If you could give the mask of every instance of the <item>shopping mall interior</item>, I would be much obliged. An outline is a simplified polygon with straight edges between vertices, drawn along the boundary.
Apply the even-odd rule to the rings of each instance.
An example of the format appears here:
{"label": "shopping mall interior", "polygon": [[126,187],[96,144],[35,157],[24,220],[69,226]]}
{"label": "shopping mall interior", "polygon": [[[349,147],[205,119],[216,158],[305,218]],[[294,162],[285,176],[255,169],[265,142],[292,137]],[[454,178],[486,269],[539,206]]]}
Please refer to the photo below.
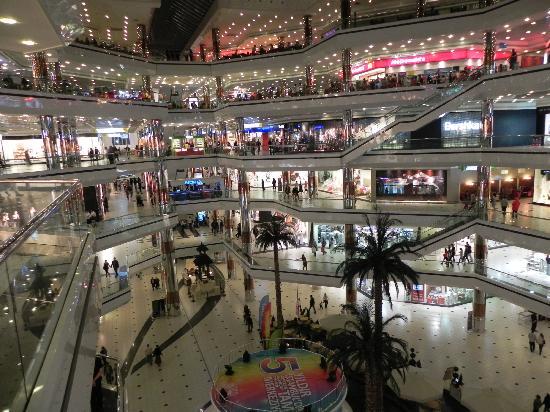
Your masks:
{"label": "shopping mall interior", "polygon": [[550,347],[545,347],[550,327],[550,3],[539,0],[4,0],[0,1],[0,325],[0,411],[141,412],[162,411],[295,411],[299,412],[550,411]]}

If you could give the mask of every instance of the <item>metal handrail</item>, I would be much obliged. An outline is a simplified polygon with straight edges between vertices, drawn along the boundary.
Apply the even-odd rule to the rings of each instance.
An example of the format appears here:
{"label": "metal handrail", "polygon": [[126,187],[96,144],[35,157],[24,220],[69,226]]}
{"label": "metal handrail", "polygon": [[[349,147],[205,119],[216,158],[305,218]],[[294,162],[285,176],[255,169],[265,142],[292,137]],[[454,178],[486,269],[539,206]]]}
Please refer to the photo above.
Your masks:
{"label": "metal handrail", "polygon": [[66,184],[72,181],[72,184],[47,206],[39,212],[28,222],[20,228],[9,238],[0,245],[0,263],[4,262],[16,248],[20,245],[35,232],[42,223],[54,213],[59,206],[78,190],[80,183],[77,179],[71,180],[0,180],[0,184],[4,184],[25,183],[29,184],[44,183],[53,183]]}

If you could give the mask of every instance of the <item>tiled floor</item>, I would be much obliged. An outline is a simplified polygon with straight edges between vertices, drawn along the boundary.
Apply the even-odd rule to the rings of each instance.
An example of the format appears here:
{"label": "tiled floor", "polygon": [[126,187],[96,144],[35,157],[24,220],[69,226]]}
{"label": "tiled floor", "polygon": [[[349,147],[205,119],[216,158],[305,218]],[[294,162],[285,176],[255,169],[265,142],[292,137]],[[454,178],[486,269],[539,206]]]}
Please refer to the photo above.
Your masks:
{"label": "tiled floor", "polygon": [[[487,391],[486,398],[499,397],[503,391],[510,398],[507,407],[499,410],[519,411],[528,410],[534,393],[546,393],[550,369],[550,359],[545,355],[531,354],[527,347],[528,325],[521,323],[518,315],[523,309],[496,298],[490,298],[487,308],[487,332],[480,334],[466,332],[466,317],[471,305],[446,308],[395,302],[392,309],[407,316],[409,323],[392,328],[393,333],[406,339],[416,349],[423,364],[422,374],[413,370],[402,392],[414,398],[422,395],[414,381],[425,388],[425,378],[437,390],[444,385],[441,378],[447,366],[460,366],[465,380],[463,401],[474,410],[483,411],[487,409],[477,397],[480,390]],[[255,280],[255,290],[245,295],[242,274],[239,269],[236,278],[227,281],[226,296],[221,299],[200,323],[165,349],[161,368],[146,364],[128,376],[126,387],[131,411],[146,411],[158,409],[169,411],[196,410],[208,401],[210,382],[225,353],[257,339],[256,333],[248,334],[242,321],[242,308],[245,303],[250,306],[253,314],[257,313],[259,299],[268,292],[274,298],[272,282]],[[124,359],[134,340],[150,313],[151,299],[163,292],[152,292],[149,282],[151,274],[144,272],[143,279],[131,278],[132,298],[130,303],[102,317],[98,346],[105,345],[113,356]],[[204,305],[204,301],[190,302],[183,287],[180,294],[183,308],[181,315],[155,320],[137,351],[134,365],[144,357],[144,344],[161,344],[178,331]],[[313,315],[314,319],[339,312],[345,297],[343,289],[291,284],[283,284],[283,306],[286,318],[295,317],[296,294],[304,304],[312,293],[319,301],[325,291],[329,297],[329,308]],[[539,329],[550,336],[549,322],[539,322]],[[182,274],[184,263],[179,261],[177,273]],[[393,312],[385,303],[385,316]],[[225,273],[225,265],[220,263],[219,268]]]}

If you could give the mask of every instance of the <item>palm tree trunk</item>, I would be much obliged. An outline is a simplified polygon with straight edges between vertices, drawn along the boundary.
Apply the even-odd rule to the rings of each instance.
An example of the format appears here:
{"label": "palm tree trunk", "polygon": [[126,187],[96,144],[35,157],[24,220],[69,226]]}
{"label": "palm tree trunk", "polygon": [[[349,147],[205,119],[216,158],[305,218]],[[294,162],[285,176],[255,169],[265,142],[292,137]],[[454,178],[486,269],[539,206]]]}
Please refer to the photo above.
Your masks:
{"label": "palm tree trunk", "polygon": [[377,391],[375,379],[369,372],[365,372],[365,377],[364,375],[365,383],[365,407],[368,412],[372,412],[380,410],[377,406]]}
{"label": "palm tree trunk", "polygon": [[[374,346],[375,355],[376,359],[381,359],[382,353],[379,343],[382,342],[383,324],[383,316],[382,312],[383,308],[383,299],[382,282],[378,280],[374,282],[374,304],[375,312],[374,317],[375,317]],[[373,379],[375,388],[375,408],[371,411],[383,411],[383,391],[385,383],[383,376],[383,371],[379,370],[375,370]],[[377,275],[375,279],[379,278]]]}
{"label": "palm tree trunk", "polygon": [[281,284],[279,268],[278,251],[278,246],[275,242],[273,251],[274,257],[274,267],[275,285],[276,313],[277,327],[281,329],[284,325],[282,305],[281,290]]}

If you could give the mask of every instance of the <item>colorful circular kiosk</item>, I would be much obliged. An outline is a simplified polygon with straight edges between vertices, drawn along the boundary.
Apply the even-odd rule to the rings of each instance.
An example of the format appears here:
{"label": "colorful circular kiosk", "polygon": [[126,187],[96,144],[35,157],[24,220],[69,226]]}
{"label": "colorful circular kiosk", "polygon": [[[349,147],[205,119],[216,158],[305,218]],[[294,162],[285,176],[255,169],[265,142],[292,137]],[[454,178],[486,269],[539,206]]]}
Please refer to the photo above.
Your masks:
{"label": "colorful circular kiosk", "polygon": [[278,348],[250,353],[250,360],[245,362],[243,356],[229,364],[216,375],[211,392],[212,405],[219,411],[241,412],[248,411],[305,411],[312,412],[329,411],[340,412],[346,397],[347,387],[345,377],[340,368],[327,366],[322,360],[323,356],[316,352],[327,353],[327,349],[316,343],[301,341],[285,342],[285,346],[289,346],[283,354]]}

